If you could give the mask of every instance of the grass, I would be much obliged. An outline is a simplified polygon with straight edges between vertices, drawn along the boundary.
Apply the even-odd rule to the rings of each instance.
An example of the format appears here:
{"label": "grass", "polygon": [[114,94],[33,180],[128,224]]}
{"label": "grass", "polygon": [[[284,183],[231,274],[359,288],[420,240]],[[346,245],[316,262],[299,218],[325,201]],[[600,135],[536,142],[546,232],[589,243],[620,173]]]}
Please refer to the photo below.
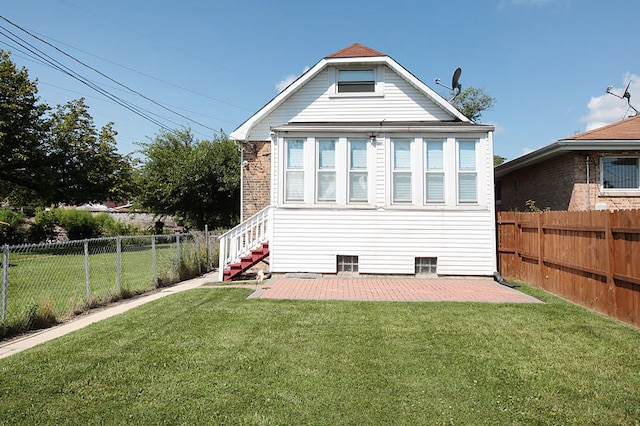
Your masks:
{"label": "grass", "polygon": [[[113,246],[93,247],[89,259],[89,296],[87,299],[85,260],[82,245],[65,247],[56,251],[49,248],[32,250],[26,253],[11,253],[8,271],[8,283],[5,321],[0,321],[0,338],[32,329],[46,326],[94,307],[144,292],[155,287],[152,263],[152,252],[150,246],[124,246],[121,258],[121,285],[118,289],[115,241]],[[181,262],[177,264],[176,244],[157,244],[156,251],[158,286],[165,286],[193,276],[192,265],[196,263],[194,243],[182,243]]]}
{"label": "grass", "polygon": [[243,425],[308,424],[467,424],[480,425],[513,424],[638,425],[640,417],[640,331],[525,286],[525,290],[548,303],[540,304],[427,303],[247,300],[248,289],[200,289],[173,295],[0,361],[0,424],[222,424]]}

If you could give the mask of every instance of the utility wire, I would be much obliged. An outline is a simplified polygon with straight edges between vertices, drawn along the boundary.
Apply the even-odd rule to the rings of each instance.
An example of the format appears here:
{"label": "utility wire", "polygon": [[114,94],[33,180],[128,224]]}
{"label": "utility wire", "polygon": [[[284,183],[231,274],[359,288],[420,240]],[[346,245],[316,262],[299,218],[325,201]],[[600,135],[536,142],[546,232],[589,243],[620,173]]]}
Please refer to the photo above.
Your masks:
{"label": "utility wire", "polygon": [[[150,102],[176,115],[202,127],[212,131],[217,134],[220,134],[220,131],[197,121],[187,116],[167,107],[159,102],[152,99],[124,84],[114,79],[95,68],[83,62],[54,45],[32,33],[24,28],[16,24],[5,17],[0,15],[0,18],[15,27],[41,42],[47,45],[71,59],[83,66],[97,73],[103,77]],[[16,37],[19,37],[2,26],[4,30],[9,32]],[[79,80],[95,89],[93,85],[88,84],[83,80]],[[120,100],[125,103],[135,109],[135,107],[127,102]],[[106,96],[105,91],[97,90],[102,94]],[[109,95],[110,99],[114,99],[115,98]],[[160,125],[167,130],[166,126]],[[23,42],[27,43],[27,42],[20,38]],[[159,124],[153,120],[154,124]],[[52,61],[53,59],[47,55]],[[68,72],[62,71],[68,74]],[[33,47],[30,43],[29,45]],[[118,103],[122,105],[119,101]],[[11,38],[5,35],[6,37]]]}
{"label": "utility wire", "polygon": [[[145,114],[132,104],[110,93],[78,74],[61,63],[54,59],[14,33],[0,25],[0,33],[29,52],[36,57],[46,63],[53,68],[62,72],[84,84],[116,103],[169,132],[170,128],[149,115]],[[7,35],[8,32],[11,36]]]}

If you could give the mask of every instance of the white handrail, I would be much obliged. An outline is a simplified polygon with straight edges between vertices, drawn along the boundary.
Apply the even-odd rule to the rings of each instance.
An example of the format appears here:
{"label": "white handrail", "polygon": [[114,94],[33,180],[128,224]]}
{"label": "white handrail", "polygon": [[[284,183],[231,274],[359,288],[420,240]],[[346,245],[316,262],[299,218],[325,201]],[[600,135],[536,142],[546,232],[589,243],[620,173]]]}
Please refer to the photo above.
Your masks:
{"label": "white handrail", "polygon": [[270,229],[269,220],[271,207],[268,206],[234,228],[226,232],[219,237],[219,280],[222,281],[224,277],[224,271],[228,264],[239,262],[241,257],[249,254],[251,250],[260,247],[262,243],[268,241]]}

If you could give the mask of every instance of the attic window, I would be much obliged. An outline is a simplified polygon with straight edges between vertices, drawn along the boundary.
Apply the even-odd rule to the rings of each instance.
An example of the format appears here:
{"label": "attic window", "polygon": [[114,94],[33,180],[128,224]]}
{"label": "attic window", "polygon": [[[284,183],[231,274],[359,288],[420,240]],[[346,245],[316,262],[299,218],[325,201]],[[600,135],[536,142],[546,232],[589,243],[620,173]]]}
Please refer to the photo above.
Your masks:
{"label": "attic window", "polygon": [[364,70],[338,70],[338,80],[337,89],[338,93],[375,93],[375,73],[373,69],[366,69]]}

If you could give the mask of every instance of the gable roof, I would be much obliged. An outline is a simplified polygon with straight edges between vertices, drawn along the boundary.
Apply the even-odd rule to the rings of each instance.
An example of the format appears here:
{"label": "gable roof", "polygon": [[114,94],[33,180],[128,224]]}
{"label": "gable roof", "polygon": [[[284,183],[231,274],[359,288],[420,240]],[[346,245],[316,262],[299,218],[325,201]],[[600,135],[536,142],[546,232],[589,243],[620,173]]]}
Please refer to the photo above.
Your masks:
{"label": "gable roof", "polygon": [[326,58],[340,58],[363,57],[367,57],[388,56],[386,55],[359,43],[355,43],[353,44],[325,57]]}
{"label": "gable roof", "polygon": [[640,115],[637,115],[630,118],[592,130],[577,134],[571,137],[565,138],[564,140],[640,140]]}
{"label": "gable roof", "polygon": [[621,121],[559,140],[549,145],[495,167],[495,177],[499,178],[509,173],[538,163],[545,160],[567,152],[576,151],[620,151],[627,150],[640,151],[640,114]]}
{"label": "gable roof", "polygon": [[355,43],[324,58],[317,63],[303,74],[231,133],[230,138],[239,141],[247,140],[254,126],[288,99],[308,82],[329,65],[340,64],[384,64],[394,71],[412,85],[421,93],[449,114],[455,120],[469,123],[473,123],[436,92],[425,84],[390,57],[358,43]]}

